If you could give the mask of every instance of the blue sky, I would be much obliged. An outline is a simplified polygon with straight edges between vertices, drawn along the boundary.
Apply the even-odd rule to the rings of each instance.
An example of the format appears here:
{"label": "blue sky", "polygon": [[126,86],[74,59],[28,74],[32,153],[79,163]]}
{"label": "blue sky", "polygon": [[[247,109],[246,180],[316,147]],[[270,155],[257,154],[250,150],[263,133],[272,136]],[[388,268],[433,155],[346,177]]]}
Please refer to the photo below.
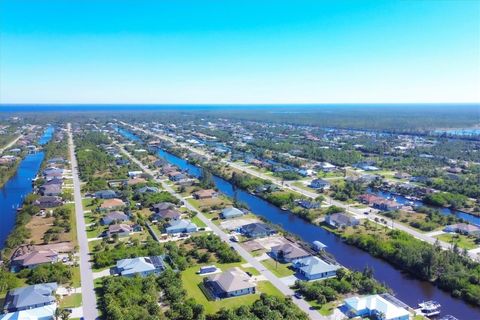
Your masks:
{"label": "blue sky", "polygon": [[480,102],[480,1],[447,0],[301,1],[251,1],[247,0],[235,1],[159,1],[46,0],[22,1],[1,0],[0,5],[0,103],[317,103],[414,102]]}

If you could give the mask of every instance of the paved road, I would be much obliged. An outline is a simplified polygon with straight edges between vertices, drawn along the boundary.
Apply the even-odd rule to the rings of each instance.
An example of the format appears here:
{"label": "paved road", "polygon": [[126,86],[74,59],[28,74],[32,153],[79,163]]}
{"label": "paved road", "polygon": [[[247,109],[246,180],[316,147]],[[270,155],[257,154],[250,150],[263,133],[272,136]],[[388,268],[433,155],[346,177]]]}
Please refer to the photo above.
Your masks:
{"label": "paved road", "polygon": [[[160,179],[156,179],[156,181],[160,182],[163,188],[182,201],[189,210],[196,212],[198,217],[216,234],[224,241],[228,243],[249,263],[256,269],[280,291],[286,296],[290,296],[294,294],[294,291],[284,284],[280,279],[267,269],[248,252],[237,243],[229,241],[229,235],[222,230],[187,201],[180,195],[173,190],[170,186]],[[311,319],[325,320],[330,318],[321,315],[315,310],[310,309],[310,305],[305,300],[293,298],[293,302],[302,310],[309,315]],[[147,173],[155,177],[156,174],[128,152],[124,148],[117,144],[123,153],[127,156]]]}
{"label": "paved road", "polygon": [[71,129],[71,123],[68,124],[69,145],[74,191],[74,195],[77,229],[77,234],[79,246],[82,296],[83,318],[87,320],[93,320],[98,318],[99,314],[97,308],[97,304],[94,286],[92,267],[90,261],[89,250],[82,201],[80,186],[80,182],[78,174],[77,163],[74,150],[74,144]]}
{"label": "paved road", "polygon": [[[244,165],[227,161],[223,159],[221,161],[231,166],[231,167],[262,179],[269,180],[273,183],[279,186],[296,192],[313,199],[319,196],[319,194],[315,192],[306,190],[295,186],[290,183],[284,183],[279,179],[269,176],[247,167]],[[405,225],[395,222],[392,225],[391,220],[386,227],[402,230],[418,239],[431,244],[439,244],[443,249],[447,250],[452,248],[452,245],[446,242],[438,240],[438,239],[428,234],[423,233]],[[368,216],[363,213],[366,209],[358,209],[327,196],[323,195],[325,198],[325,202],[345,209],[348,212],[361,219],[365,219],[366,218],[374,222],[377,222],[374,220],[388,220],[384,216],[374,213],[370,213]],[[121,122],[122,124],[141,131],[147,134],[178,144],[182,147],[211,159],[211,155],[199,149],[190,146],[184,143],[179,143],[174,139],[170,137],[152,132],[124,122]],[[480,257],[475,249],[468,251],[470,257],[474,260],[480,261]]]}
{"label": "paved road", "polygon": [[16,138],[11,141],[6,145],[1,148],[0,149],[0,154],[2,154],[5,150],[10,148],[12,146],[22,137],[24,136],[21,133],[20,135],[16,137]]}

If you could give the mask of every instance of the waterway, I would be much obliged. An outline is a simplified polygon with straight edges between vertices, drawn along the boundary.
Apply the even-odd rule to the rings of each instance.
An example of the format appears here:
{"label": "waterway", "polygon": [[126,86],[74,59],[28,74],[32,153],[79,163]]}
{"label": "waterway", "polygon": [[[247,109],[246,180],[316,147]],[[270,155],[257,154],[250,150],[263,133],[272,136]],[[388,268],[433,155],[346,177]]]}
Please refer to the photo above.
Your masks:
{"label": "waterway", "polygon": [[[431,206],[427,205],[423,202],[418,200],[413,200],[414,206],[426,206],[437,210],[443,215],[453,215],[466,221],[473,224],[480,226],[480,217],[468,213],[463,211],[457,210],[453,210],[448,208]],[[394,200],[400,204],[404,205],[410,202],[412,200],[407,199],[403,196],[391,193],[387,191],[370,189],[367,192],[375,194],[384,198]]]}
{"label": "waterway", "polygon": [[[44,152],[42,151],[36,153],[27,155],[20,163],[15,174],[7,182],[0,190],[0,217],[1,221],[0,226],[0,249],[4,248],[4,243],[14,226],[16,219],[17,208],[21,206],[25,197],[33,191],[32,181],[36,176],[40,168],[40,166],[44,158]],[[38,141],[40,145],[46,144],[53,137],[54,127],[48,127]]]}
{"label": "waterway", "polygon": [[[284,211],[264,200],[243,190],[236,188],[229,182],[214,175],[213,179],[218,190],[227,195],[247,204],[252,213],[263,217],[272,223],[297,236],[308,243],[318,240],[327,245],[327,251],[333,254],[339,263],[350,269],[361,271],[368,266],[372,268],[376,279],[387,284],[399,299],[411,306],[416,308],[418,303],[427,300],[434,300],[442,304],[443,314],[450,314],[462,320],[480,319],[480,309],[468,304],[462,300],[454,298],[449,294],[437,288],[430,283],[416,279],[396,268],[382,259],[375,258],[366,252],[345,243],[337,236],[316,225],[311,224],[288,211]],[[162,158],[197,177],[201,176],[201,168],[190,164],[185,160],[163,150],[159,150],[157,154]],[[125,137],[131,139],[134,134],[123,129],[124,133],[120,132]]]}

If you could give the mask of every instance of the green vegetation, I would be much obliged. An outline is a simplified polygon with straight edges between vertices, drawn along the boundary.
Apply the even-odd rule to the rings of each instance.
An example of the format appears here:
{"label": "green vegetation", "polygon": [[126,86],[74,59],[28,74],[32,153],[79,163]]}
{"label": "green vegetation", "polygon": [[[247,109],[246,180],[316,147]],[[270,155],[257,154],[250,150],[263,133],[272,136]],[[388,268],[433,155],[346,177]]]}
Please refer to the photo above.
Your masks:
{"label": "green vegetation", "polygon": [[260,262],[269,270],[278,277],[284,277],[292,275],[295,273],[290,267],[290,264],[281,263],[274,260],[270,258],[263,260]]}
{"label": "green vegetation", "polygon": [[443,289],[450,292],[453,296],[461,298],[475,305],[480,305],[480,264],[473,261],[463,253],[459,252],[458,248],[455,245],[452,251],[447,251],[443,250],[438,246],[433,246],[427,243],[417,239],[404,232],[397,230],[387,230],[383,236],[378,236],[376,228],[370,232],[357,232],[342,233],[348,243],[356,246],[376,256],[380,257],[419,278],[433,283]]}
{"label": "green vegetation", "polygon": [[452,245],[456,245],[458,248],[463,249],[470,250],[480,246],[480,238],[474,236],[470,236],[458,234],[444,233],[446,234],[441,234],[435,237],[438,239],[447,243],[451,243]]}
{"label": "green vegetation", "polygon": [[199,253],[196,249],[193,253],[200,262],[206,262],[210,261],[210,253],[214,253],[219,263],[227,263],[240,262],[241,258],[236,251],[229,247],[227,243],[223,242],[219,237],[213,234],[206,234],[208,235],[203,235],[191,237],[185,241],[186,244],[191,243],[195,244],[195,248],[206,249],[209,251],[204,253]]}
{"label": "green vegetation", "polygon": [[452,209],[456,209],[464,207],[467,205],[468,198],[463,195],[446,192],[440,192],[434,193],[428,195],[423,199],[425,203],[430,204],[436,206],[444,206],[444,207],[448,206],[452,208]]}

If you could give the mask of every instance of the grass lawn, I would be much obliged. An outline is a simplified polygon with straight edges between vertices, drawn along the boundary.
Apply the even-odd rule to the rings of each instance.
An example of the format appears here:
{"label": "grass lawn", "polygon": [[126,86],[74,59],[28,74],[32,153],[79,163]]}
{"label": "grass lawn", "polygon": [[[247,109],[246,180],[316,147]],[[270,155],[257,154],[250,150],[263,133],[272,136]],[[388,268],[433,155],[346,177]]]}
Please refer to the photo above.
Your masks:
{"label": "grass lawn", "polygon": [[200,219],[197,215],[195,216],[190,220],[195,224],[200,228],[203,227],[206,227],[206,224],[202,221]]}
{"label": "grass lawn", "polygon": [[318,301],[312,300],[306,302],[310,304],[310,305],[322,315],[324,316],[328,316],[332,314],[337,305],[337,302],[333,301],[334,302],[329,302],[325,304],[321,305],[316,302]]}
{"label": "grass lawn", "polygon": [[291,264],[278,263],[274,260],[270,258],[267,259],[260,262],[269,270],[274,274],[279,277],[284,277],[292,275],[296,272],[288,268]]}
{"label": "grass lawn", "polygon": [[60,303],[60,307],[63,308],[73,308],[80,307],[82,303],[82,294],[80,293],[75,293],[61,299]]}
{"label": "grass lawn", "polygon": [[[91,210],[93,211],[96,207],[97,205],[94,204],[94,198],[86,198],[81,200],[83,201],[82,202],[84,210]],[[100,204],[103,202],[101,201],[98,203]]]}
{"label": "grass lawn", "polygon": [[[211,314],[216,312],[222,308],[226,308],[228,309],[235,308],[241,305],[249,305],[258,300],[261,292],[267,293],[272,295],[283,296],[272,284],[267,281],[262,281],[258,283],[257,294],[254,294],[214,301],[209,301],[200,288],[199,285],[204,277],[195,273],[199,270],[200,266],[195,266],[182,271],[181,277],[183,285],[188,295],[204,306],[207,314]],[[220,264],[216,263],[215,265],[224,271],[232,267],[239,267],[243,262],[238,263],[226,264]],[[243,270],[254,273],[250,270],[254,268],[247,268]]]}
{"label": "grass lawn", "polygon": [[87,238],[96,238],[100,236],[103,231],[107,230],[107,227],[105,226],[100,225],[93,228],[92,227],[94,226],[91,226],[87,227]]}
{"label": "grass lawn", "polygon": [[470,250],[475,248],[479,246],[480,244],[476,244],[474,238],[469,237],[465,235],[460,235],[448,233],[446,233],[436,236],[436,238],[447,243],[451,244],[456,243],[459,248],[464,249]]}
{"label": "grass lawn", "polygon": [[74,203],[69,204],[64,205],[70,209],[70,221],[71,227],[70,232],[71,242],[72,240],[74,246],[78,246],[77,226],[76,216]]}
{"label": "grass lawn", "polygon": [[78,266],[72,268],[72,287],[77,288],[81,286],[80,271],[80,267]]}

